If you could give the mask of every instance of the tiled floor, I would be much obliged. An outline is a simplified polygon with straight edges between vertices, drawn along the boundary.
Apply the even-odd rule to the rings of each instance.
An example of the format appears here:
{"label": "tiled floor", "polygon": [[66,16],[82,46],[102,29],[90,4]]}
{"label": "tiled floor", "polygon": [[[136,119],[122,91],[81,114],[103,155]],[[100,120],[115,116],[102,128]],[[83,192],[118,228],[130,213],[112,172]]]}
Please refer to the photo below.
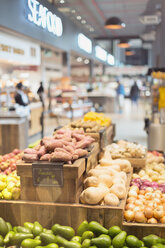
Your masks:
{"label": "tiled floor", "polygon": [[[139,102],[138,106],[131,106],[131,104],[130,100],[125,100],[124,109],[122,114],[109,114],[109,115],[112,119],[113,123],[116,123],[116,135],[115,139],[117,140],[121,139],[125,139],[129,141],[137,142],[141,144],[146,145],[147,136],[145,131],[144,130],[144,125],[145,107],[146,103],[143,101]],[[68,119],[59,119],[59,123],[58,123],[56,118],[46,118],[45,121],[45,130],[44,135],[47,136],[52,135],[54,128],[58,126],[59,125],[63,126],[70,122],[70,120]],[[30,138],[29,143],[35,142],[36,140],[40,138],[40,134]]]}

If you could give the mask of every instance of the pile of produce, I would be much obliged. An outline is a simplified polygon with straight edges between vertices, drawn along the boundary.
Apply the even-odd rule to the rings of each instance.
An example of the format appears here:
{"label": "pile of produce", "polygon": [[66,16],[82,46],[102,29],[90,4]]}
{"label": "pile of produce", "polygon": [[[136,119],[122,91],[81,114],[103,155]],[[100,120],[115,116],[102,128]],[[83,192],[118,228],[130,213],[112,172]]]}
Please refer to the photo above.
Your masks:
{"label": "pile of produce", "polygon": [[120,158],[144,158],[146,155],[146,148],[143,146],[139,144],[137,144],[122,140],[121,140],[116,143],[112,143],[112,144],[107,146],[105,149],[106,150],[110,151],[111,155],[113,159]]}
{"label": "pile of produce", "polygon": [[68,226],[63,226],[58,224],[54,224],[51,229],[47,229],[42,227],[40,223],[36,221],[34,223],[26,222],[25,221],[24,226],[18,226],[12,227],[10,223],[5,221],[0,217],[0,247],[6,247],[13,246],[25,248],[57,248],[61,247],[68,248],[123,248],[134,248],[148,247],[155,248],[164,248],[165,244],[165,239],[160,237],[153,234],[146,236],[141,240],[133,235],[128,235],[117,226],[113,226],[108,229],[103,227],[102,225],[95,221],[91,221],[89,224],[87,221],[83,221],[78,228],[76,232],[72,227]]}
{"label": "pile of produce", "polygon": [[163,163],[165,159],[164,158],[163,154],[159,152],[155,151],[151,151],[153,152],[148,152],[147,155],[147,163],[150,163],[148,164],[156,162],[157,163]]}
{"label": "pile of produce", "polygon": [[14,149],[11,153],[3,155],[0,155],[0,174],[3,174],[8,175],[14,171],[16,170],[16,165],[17,161],[21,159],[22,155],[20,150],[16,149]]}
{"label": "pile of produce", "polygon": [[95,140],[91,137],[85,135],[83,130],[72,130],[68,128],[69,129],[60,129],[55,132],[53,137],[45,137],[41,140],[40,144],[33,148],[28,148],[24,150],[23,160],[26,162],[31,162],[40,160],[43,161],[47,161],[56,162],[61,161],[69,163],[73,163],[71,162],[85,156],[89,153],[86,149]]}
{"label": "pile of produce", "polygon": [[129,190],[127,202],[125,209],[124,216],[127,222],[128,221],[134,221],[134,222],[155,224],[158,223],[165,223],[165,194],[161,192],[159,188],[156,190],[149,186],[147,187],[141,187],[145,185],[143,185],[139,187],[137,183],[136,185],[131,186]]}
{"label": "pile of produce", "polygon": [[0,199],[11,200],[11,199],[15,200],[19,199],[20,195],[20,177],[16,175],[16,171],[14,172],[7,176],[7,175],[0,174]]}
{"label": "pile of produce", "polygon": [[[153,189],[154,190],[160,190],[164,195],[165,193],[165,182],[164,183],[160,183],[160,184],[154,181],[152,183],[150,180],[138,178],[134,178],[136,179],[132,179],[131,182],[131,186],[133,185],[138,186],[140,190],[144,190],[149,187]],[[165,177],[164,180],[165,181]]]}
{"label": "pile of produce", "polygon": [[131,165],[129,161],[125,160],[118,159],[116,160],[112,160],[109,152],[107,150],[104,154],[104,155],[100,161],[100,165],[96,166],[96,168],[89,171],[85,180],[84,183],[85,190],[81,193],[80,198],[80,202],[84,204],[89,204],[93,205],[97,204],[114,206],[118,206],[120,202],[120,199],[122,199],[126,197],[126,191],[127,173],[131,171]]}
{"label": "pile of produce", "polygon": [[151,182],[155,182],[160,184],[165,183],[165,164],[161,162],[164,162],[164,157],[162,156],[153,155],[152,153],[148,153],[147,157],[147,161],[145,166],[144,169],[140,170],[138,173],[134,173],[133,175],[133,179],[140,178],[143,180],[147,180]]}
{"label": "pile of produce", "polygon": [[71,122],[70,127],[73,128],[79,129],[83,129],[85,133],[98,133],[101,129],[102,131],[103,127],[95,121],[86,121],[79,119],[81,120],[78,120]]}
{"label": "pile of produce", "polygon": [[103,114],[103,113],[92,112],[88,112],[88,113],[84,115],[84,121],[94,121],[98,123],[99,125],[104,126],[109,126],[111,123],[111,119]]}

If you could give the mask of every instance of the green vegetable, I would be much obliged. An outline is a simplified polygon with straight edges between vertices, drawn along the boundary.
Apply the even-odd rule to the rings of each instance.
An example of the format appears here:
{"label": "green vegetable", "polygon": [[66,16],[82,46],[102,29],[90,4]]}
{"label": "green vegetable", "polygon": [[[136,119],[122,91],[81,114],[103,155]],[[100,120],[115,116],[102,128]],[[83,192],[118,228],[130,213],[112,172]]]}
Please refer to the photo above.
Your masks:
{"label": "green vegetable", "polygon": [[36,236],[41,235],[39,234],[43,232],[43,228],[40,223],[36,221],[35,223],[34,221],[34,225],[32,231],[33,235]]}
{"label": "green vegetable", "polygon": [[32,231],[34,224],[30,222],[25,222],[24,225],[24,227],[28,228]]}
{"label": "green vegetable", "polygon": [[95,245],[99,248],[109,248],[109,247],[111,244],[111,238],[107,235],[103,234],[99,236],[100,237],[94,238],[92,239],[91,242],[92,245]]}
{"label": "green vegetable", "polygon": [[56,236],[57,240],[57,244],[60,246],[67,248],[81,248],[81,244],[80,244],[77,242],[69,241],[62,237],[58,235]]}
{"label": "green vegetable", "polygon": [[77,234],[80,236],[82,236],[82,235],[84,232],[89,230],[88,227],[88,223],[85,219],[85,221],[83,221],[80,225],[77,230]]}
{"label": "green vegetable", "polygon": [[143,241],[145,245],[145,246],[150,247],[158,243],[162,243],[162,239],[156,235],[152,234],[149,235],[144,237],[143,236]]}
{"label": "green vegetable", "polygon": [[10,231],[6,234],[6,235],[4,239],[4,243],[6,244],[10,244],[9,243],[12,237],[15,233],[16,232]]}
{"label": "green vegetable", "polygon": [[82,243],[82,248],[89,248],[91,245],[91,240],[89,239],[85,239]]}
{"label": "green vegetable", "polygon": [[21,244],[21,247],[24,248],[34,248],[42,243],[41,242],[40,240],[30,239],[24,239]]}
{"label": "green vegetable", "polygon": [[11,245],[13,245],[20,246],[23,240],[26,239],[32,239],[33,238],[33,234],[18,233],[14,233],[10,238]]}
{"label": "green vegetable", "polygon": [[32,232],[29,228],[20,226],[17,226],[16,229],[17,232],[20,233],[32,233]]}
{"label": "green vegetable", "polygon": [[152,248],[165,248],[165,245],[159,243],[157,244],[152,246]]}
{"label": "green vegetable", "polygon": [[48,244],[48,245],[44,247],[46,248],[58,248],[60,247],[56,244],[52,243],[53,244]]}
{"label": "green vegetable", "polygon": [[57,241],[56,236],[54,234],[46,233],[41,233],[40,236],[41,240],[43,243],[43,244],[47,245],[52,243],[56,243]]}
{"label": "green vegetable", "polygon": [[114,248],[122,248],[124,246],[127,234],[125,231],[121,231],[119,234],[114,237],[112,241],[112,246],[113,244]]}
{"label": "green vegetable", "polygon": [[71,240],[71,241],[75,241],[81,244],[82,240],[82,237],[78,236],[74,236]]}
{"label": "green vegetable", "polygon": [[6,224],[8,228],[8,232],[11,231],[12,231],[12,226],[10,222],[6,222]]}
{"label": "green vegetable", "polygon": [[89,224],[89,230],[93,232],[96,236],[99,236],[101,234],[108,234],[108,230],[102,226],[102,225],[95,221],[91,221]]}
{"label": "green vegetable", "polygon": [[0,235],[0,246],[3,246],[4,244],[4,240],[2,235]]}
{"label": "green vegetable", "polygon": [[143,245],[142,244],[140,240],[136,237],[133,235],[128,235],[126,239],[126,243],[128,247],[139,248]]}
{"label": "green vegetable", "polygon": [[94,233],[91,231],[85,231],[82,236],[82,241],[84,241],[86,239],[90,239],[94,238]]}
{"label": "green vegetable", "polygon": [[59,235],[68,240],[72,239],[75,235],[75,232],[73,228],[68,226],[62,226],[58,224],[54,224],[56,225],[53,225],[52,230],[55,235]]}
{"label": "green vegetable", "polygon": [[2,235],[4,237],[8,232],[8,226],[4,220],[2,220],[4,219],[0,217],[0,235]]}
{"label": "green vegetable", "polygon": [[113,226],[108,230],[108,234],[113,238],[117,235],[122,231],[119,226]]}
{"label": "green vegetable", "polygon": [[53,234],[53,231],[45,228],[43,228],[43,232],[46,233]]}

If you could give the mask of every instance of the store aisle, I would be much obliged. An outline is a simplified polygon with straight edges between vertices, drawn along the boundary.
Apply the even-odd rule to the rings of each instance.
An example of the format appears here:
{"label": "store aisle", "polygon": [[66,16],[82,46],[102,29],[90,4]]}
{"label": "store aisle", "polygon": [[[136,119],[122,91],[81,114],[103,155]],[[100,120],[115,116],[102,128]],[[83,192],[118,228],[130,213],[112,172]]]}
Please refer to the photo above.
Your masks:
{"label": "store aisle", "polygon": [[131,103],[129,99],[126,99],[125,101],[124,110],[122,114],[112,114],[110,115],[114,123],[116,123],[116,135],[115,139],[117,140],[122,139],[126,139],[130,141],[137,142],[144,145],[147,145],[147,136],[145,131],[144,130],[144,122],[146,103],[143,101],[139,102],[138,106],[131,106]]}

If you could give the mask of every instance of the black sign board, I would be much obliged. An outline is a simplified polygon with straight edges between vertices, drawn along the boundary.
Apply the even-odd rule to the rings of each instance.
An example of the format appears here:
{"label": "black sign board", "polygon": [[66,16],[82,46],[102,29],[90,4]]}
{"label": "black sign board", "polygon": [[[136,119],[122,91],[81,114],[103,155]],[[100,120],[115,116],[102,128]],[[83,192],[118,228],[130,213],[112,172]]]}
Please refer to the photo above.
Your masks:
{"label": "black sign board", "polygon": [[65,163],[58,163],[40,162],[37,163],[37,162],[32,164],[32,169],[33,185],[36,186],[42,186],[59,187],[63,187],[63,164]]}

